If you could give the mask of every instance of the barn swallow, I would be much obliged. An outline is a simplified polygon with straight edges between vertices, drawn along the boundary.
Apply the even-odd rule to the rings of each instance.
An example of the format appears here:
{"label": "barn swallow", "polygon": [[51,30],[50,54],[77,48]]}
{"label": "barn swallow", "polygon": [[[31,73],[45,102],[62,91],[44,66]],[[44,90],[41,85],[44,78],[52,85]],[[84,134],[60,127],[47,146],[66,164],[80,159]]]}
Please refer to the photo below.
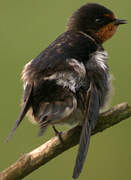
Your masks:
{"label": "barn swallow", "polygon": [[24,83],[24,93],[22,109],[14,127],[11,132],[7,140],[7,142],[15,130],[19,125],[26,114],[32,117],[32,120],[38,123],[40,128],[40,136],[44,133],[48,126],[51,125],[57,133],[55,126],[57,124],[78,124],[82,126],[82,130],[80,138],[79,147],[75,165],[73,175],[73,179],[78,178],[82,170],[85,159],[87,155],[90,140],[91,132],[95,127],[97,123],[99,111],[104,105],[110,90],[110,81],[109,68],[107,64],[107,54],[102,45],[105,41],[112,37],[120,24],[126,24],[126,20],[117,19],[112,11],[101,5],[93,3],[88,3],[79,8],[68,20],[66,31],[62,34],[43,51],[35,58],[25,65],[22,75],[22,79]]}

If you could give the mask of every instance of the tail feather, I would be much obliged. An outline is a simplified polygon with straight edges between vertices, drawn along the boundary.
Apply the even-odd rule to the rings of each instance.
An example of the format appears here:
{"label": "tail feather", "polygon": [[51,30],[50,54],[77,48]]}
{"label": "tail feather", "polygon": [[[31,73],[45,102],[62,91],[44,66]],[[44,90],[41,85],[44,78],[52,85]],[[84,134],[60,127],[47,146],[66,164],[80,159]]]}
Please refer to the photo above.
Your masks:
{"label": "tail feather", "polygon": [[47,115],[42,115],[44,116],[41,116],[39,124],[40,128],[40,130],[38,134],[40,136],[42,136],[46,130],[50,122],[49,120],[45,120],[47,119]]}
{"label": "tail feather", "polygon": [[11,137],[16,129],[19,125],[27,112],[30,106],[30,98],[32,90],[32,86],[27,84],[26,89],[25,87],[24,98],[24,102],[22,108],[22,109],[16,122],[7,139],[6,140],[7,143]]}
{"label": "tail feather", "polygon": [[84,122],[80,139],[79,147],[78,152],[74,169],[73,176],[74,179],[78,178],[82,170],[86,157],[87,154],[90,141],[91,131],[95,126],[98,118],[99,110],[99,100],[96,88],[95,87],[93,84],[90,84],[90,87],[88,92],[86,105],[87,109],[86,110],[85,117],[86,117]]}
{"label": "tail feather", "polygon": [[82,170],[86,157],[87,154],[90,141],[91,130],[91,126],[89,126],[89,122],[87,126],[88,127],[83,127],[81,136],[80,141],[79,148],[77,156],[75,165],[74,169],[73,176],[74,179],[78,178]]}

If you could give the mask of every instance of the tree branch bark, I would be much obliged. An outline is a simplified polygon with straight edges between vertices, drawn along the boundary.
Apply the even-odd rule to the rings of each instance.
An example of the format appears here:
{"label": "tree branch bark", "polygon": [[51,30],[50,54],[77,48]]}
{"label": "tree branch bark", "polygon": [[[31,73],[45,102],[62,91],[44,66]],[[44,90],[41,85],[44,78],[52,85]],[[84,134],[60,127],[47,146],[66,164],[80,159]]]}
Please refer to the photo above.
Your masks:
{"label": "tree branch bark", "polygon": [[[77,126],[75,127],[62,133],[62,137],[64,144],[62,144],[59,140],[59,138],[55,136],[45,143],[32,151],[28,153],[22,155],[16,162],[0,173],[0,180],[19,180],[23,178],[35,170],[60,154],[65,151],[74,146],[78,144],[81,130],[81,126]],[[92,131],[92,135],[93,135],[106,129],[126,119],[131,116],[131,108],[127,103],[123,103],[115,106],[109,110],[105,112],[100,114],[98,122],[96,128]]]}

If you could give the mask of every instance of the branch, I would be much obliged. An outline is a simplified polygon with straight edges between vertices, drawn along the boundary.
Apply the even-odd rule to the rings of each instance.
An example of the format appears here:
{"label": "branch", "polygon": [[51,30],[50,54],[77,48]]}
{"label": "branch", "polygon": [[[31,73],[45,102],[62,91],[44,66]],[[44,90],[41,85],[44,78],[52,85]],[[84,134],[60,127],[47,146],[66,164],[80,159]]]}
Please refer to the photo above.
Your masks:
{"label": "branch", "polygon": [[[76,126],[76,127],[62,133],[62,137],[64,144],[62,144],[56,136],[52,138],[44,144],[40,146],[32,151],[21,156],[16,162],[0,173],[0,180],[19,180],[23,178],[41,166],[45,164],[49,161],[68,149],[78,144],[81,131],[81,127],[80,126]],[[106,129],[114,125],[131,116],[131,107],[129,107],[127,103],[123,103],[115,106],[111,109],[103,113],[101,113],[96,127],[92,132],[92,136],[93,135]]]}

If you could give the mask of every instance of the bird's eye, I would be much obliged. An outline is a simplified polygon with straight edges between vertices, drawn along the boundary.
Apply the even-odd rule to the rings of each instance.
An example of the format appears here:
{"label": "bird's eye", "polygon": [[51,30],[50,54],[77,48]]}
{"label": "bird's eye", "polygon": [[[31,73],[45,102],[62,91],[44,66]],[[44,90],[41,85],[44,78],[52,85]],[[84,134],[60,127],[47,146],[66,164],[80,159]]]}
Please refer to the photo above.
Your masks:
{"label": "bird's eye", "polygon": [[96,24],[97,23],[101,23],[102,21],[102,19],[95,19]]}

